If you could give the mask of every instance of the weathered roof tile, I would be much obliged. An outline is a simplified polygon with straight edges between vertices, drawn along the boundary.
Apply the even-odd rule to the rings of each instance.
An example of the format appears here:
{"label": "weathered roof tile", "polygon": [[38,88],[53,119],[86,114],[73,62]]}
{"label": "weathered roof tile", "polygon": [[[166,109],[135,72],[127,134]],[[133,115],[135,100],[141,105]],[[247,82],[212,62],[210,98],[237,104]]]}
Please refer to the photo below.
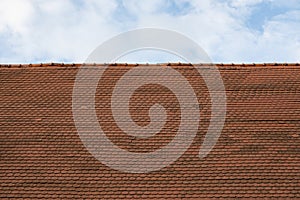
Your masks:
{"label": "weathered roof tile", "polygon": [[[277,198],[281,199],[300,198],[300,64],[273,63],[267,64],[217,64],[226,87],[227,103],[227,117],[221,136],[211,152],[203,159],[198,158],[199,148],[207,131],[211,112],[209,95],[204,81],[196,75],[191,64],[158,64],[171,66],[183,74],[193,87],[201,105],[198,133],[189,149],[174,163],[158,171],[141,174],[132,174],[114,170],[101,163],[90,154],[79,138],[72,116],[72,95],[75,77],[81,64],[47,63],[49,64],[15,65],[0,65],[0,198],[28,198],[53,199],[57,198],[70,199],[78,198],[97,199],[168,199],[182,198],[187,199],[233,198]],[[115,83],[127,71],[139,65],[133,64],[112,64],[109,68],[99,86],[95,100],[96,110],[99,122],[110,140],[124,149],[134,152],[145,152],[154,151],[169,143],[176,134],[178,127],[178,105],[174,96],[165,88],[154,86],[139,89],[132,99],[132,106],[138,105],[132,111],[132,118],[138,123],[145,125],[149,121],[148,110],[150,104],[158,102],[169,107],[167,111],[169,118],[161,132],[147,139],[134,138],[123,133],[114,121],[110,108],[110,97]],[[150,95],[148,91],[156,91]],[[149,64],[149,68],[156,65]]]}

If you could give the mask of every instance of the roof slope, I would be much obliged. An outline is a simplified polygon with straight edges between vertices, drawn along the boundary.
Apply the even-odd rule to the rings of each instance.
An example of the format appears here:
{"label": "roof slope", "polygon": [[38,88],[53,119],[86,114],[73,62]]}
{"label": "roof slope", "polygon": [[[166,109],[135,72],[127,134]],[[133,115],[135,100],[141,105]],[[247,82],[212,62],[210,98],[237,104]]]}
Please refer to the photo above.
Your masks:
{"label": "roof slope", "polygon": [[[177,161],[159,171],[139,174],[126,173],[111,169],[94,158],[83,145],[77,133],[72,116],[72,96],[74,81],[80,65],[42,64],[40,65],[0,66],[0,197],[47,198],[105,198],[110,199],[147,198],[151,199],[166,198],[266,198],[277,197],[281,199],[288,198],[300,198],[300,67],[296,64],[229,65],[217,65],[223,78],[227,96],[227,116],[223,131],[216,145],[206,158],[200,160],[197,155],[207,129],[210,117],[210,100],[204,81],[193,74],[192,66],[179,64],[172,65],[188,79],[195,88],[201,108],[200,114],[201,118],[198,133],[189,149]],[[176,98],[165,88],[141,88],[132,99],[133,105],[142,102],[147,105],[156,101],[169,108],[167,112],[169,117],[162,132],[148,140],[134,138],[123,133],[116,125],[109,109],[112,89],[116,81],[127,71],[136,65],[111,65],[97,90],[96,107],[99,122],[108,137],[115,143],[128,151],[137,152],[154,151],[172,140],[178,127]],[[135,107],[132,112],[133,119],[141,126],[149,122],[147,107]],[[153,94],[148,91],[157,91]]]}

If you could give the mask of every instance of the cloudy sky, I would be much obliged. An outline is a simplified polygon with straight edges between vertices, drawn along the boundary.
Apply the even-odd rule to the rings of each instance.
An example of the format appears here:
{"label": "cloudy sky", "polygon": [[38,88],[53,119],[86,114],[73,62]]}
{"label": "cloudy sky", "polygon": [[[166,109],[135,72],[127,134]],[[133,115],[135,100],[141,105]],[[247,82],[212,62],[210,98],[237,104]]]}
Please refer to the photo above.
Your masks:
{"label": "cloudy sky", "polygon": [[[129,30],[148,27],[163,28],[176,31],[185,35],[197,42],[208,54],[213,62],[235,63],[270,62],[300,62],[300,0],[294,0],[181,0],[42,0],[0,0],[0,63],[29,63],[52,62],[84,62],[87,57],[98,45],[116,35]],[[176,61],[180,59],[166,53],[160,53],[148,51],[144,51],[125,56],[119,60],[125,62],[157,62]]]}

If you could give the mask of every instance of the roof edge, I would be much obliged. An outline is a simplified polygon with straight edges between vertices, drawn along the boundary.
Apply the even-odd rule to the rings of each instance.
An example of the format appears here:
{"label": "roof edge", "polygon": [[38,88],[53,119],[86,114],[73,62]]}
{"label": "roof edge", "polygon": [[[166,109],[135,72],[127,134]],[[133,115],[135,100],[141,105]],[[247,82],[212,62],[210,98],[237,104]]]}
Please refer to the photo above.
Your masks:
{"label": "roof edge", "polygon": [[0,68],[32,68],[45,67],[49,68],[56,67],[73,68],[77,68],[81,66],[93,65],[94,66],[102,66],[106,65],[115,66],[137,66],[141,65],[152,66],[196,66],[194,65],[200,66],[215,65],[219,67],[284,67],[295,66],[300,67],[300,63],[193,63],[195,64],[189,63],[155,63],[157,64],[151,63],[152,64],[146,63],[56,63],[52,62],[54,63],[24,64],[0,64]]}

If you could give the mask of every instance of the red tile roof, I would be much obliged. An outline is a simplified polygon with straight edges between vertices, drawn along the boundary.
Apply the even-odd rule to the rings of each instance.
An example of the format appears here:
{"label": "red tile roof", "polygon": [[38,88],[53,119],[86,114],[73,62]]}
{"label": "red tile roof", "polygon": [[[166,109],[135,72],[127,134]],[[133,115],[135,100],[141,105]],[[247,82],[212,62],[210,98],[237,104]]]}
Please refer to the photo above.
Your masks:
{"label": "red tile roof", "polygon": [[[201,118],[198,133],[189,149],[174,163],[158,171],[138,174],[123,172],[111,169],[94,158],[83,145],[77,133],[72,116],[72,96],[74,80],[81,64],[49,64],[36,65],[0,65],[0,198],[66,198],[126,199],[130,198],[139,199],[170,199],[241,198],[255,198],[259,199],[276,197],[280,199],[300,199],[300,64],[243,64],[239,65],[219,64],[217,66],[222,76],[226,90],[227,100],[227,116],[223,131],[215,147],[205,158],[201,159],[197,156],[208,126],[210,117],[210,100],[204,81],[194,74],[193,67],[188,64],[168,64],[185,76],[195,89],[201,108],[200,114]],[[136,152],[154,151],[170,142],[176,133],[178,127],[176,98],[167,90],[153,85],[148,88],[141,88],[132,99],[132,105],[142,102],[147,105],[157,101],[167,107],[168,119],[163,130],[155,136],[145,139],[137,139],[122,133],[114,121],[110,108],[110,97],[114,84],[124,73],[137,65],[116,64],[110,66],[106,72],[106,76],[98,86],[96,99],[96,110],[99,122],[107,136],[116,144],[129,151]],[[149,121],[147,106],[132,111],[133,119],[140,125],[145,125]],[[151,93],[151,99],[148,91],[157,91],[156,95]]]}

